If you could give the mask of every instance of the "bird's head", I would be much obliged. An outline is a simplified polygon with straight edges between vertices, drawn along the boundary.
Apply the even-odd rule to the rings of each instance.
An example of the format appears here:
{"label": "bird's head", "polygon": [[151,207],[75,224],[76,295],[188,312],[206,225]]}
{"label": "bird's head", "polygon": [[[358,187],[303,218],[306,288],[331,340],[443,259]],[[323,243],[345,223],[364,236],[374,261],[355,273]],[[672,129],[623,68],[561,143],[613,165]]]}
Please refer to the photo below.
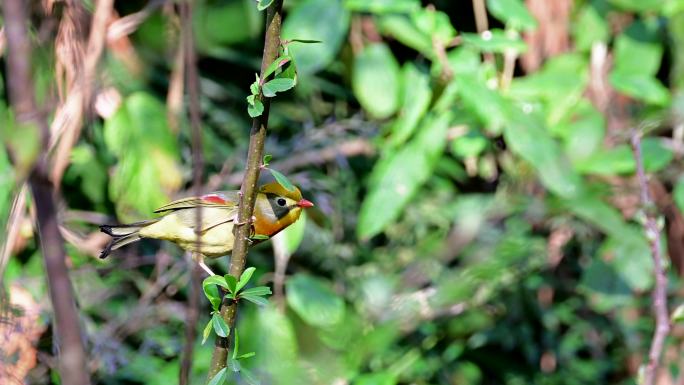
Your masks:
{"label": "bird's head", "polygon": [[300,190],[294,186],[294,190],[287,189],[277,182],[271,182],[260,187],[255,210],[256,221],[255,222],[255,230],[256,234],[266,235],[270,237],[296,221],[301,214],[302,209],[314,206],[312,202],[303,198]]}

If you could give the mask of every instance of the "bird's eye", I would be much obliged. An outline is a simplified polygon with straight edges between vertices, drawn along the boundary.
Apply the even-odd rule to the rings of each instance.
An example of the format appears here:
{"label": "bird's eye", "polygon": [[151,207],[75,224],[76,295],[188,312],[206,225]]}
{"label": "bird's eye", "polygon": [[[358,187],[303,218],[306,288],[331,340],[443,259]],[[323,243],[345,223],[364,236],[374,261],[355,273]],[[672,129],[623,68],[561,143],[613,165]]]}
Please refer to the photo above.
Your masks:
{"label": "bird's eye", "polygon": [[285,207],[286,205],[286,200],[283,198],[278,198],[276,201],[277,204],[281,207]]}

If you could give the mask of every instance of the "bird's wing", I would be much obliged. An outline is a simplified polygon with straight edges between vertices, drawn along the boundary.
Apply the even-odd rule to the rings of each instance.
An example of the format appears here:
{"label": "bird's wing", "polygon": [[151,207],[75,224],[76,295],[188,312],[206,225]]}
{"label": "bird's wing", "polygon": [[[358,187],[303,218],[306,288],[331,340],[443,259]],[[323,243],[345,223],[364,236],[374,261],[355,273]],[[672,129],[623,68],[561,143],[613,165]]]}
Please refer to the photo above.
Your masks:
{"label": "bird's wing", "polygon": [[190,197],[177,200],[163,206],[155,210],[155,213],[200,207],[231,208],[236,208],[238,204],[238,191],[220,191],[206,194],[200,197]]}

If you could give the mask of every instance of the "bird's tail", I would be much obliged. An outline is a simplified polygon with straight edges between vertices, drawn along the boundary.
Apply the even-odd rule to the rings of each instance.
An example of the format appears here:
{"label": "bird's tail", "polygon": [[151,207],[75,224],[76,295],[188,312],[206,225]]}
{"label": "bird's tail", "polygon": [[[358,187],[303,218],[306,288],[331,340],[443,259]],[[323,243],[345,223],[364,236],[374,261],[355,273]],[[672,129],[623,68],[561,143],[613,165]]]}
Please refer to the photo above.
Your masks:
{"label": "bird's tail", "polygon": [[141,239],[139,232],[142,228],[158,221],[158,219],[153,219],[129,224],[119,225],[103,225],[99,227],[101,231],[111,236],[112,238],[105,248],[101,251],[100,258],[102,259],[106,258],[111,252],[131,243],[135,242]]}

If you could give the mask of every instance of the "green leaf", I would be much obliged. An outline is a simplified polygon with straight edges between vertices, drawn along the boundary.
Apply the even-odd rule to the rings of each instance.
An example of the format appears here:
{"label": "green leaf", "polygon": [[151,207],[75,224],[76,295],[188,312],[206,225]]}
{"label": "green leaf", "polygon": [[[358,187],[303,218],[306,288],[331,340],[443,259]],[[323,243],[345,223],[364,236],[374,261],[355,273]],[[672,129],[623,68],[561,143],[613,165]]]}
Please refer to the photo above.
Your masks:
{"label": "green leaf", "polygon": [[277,78],[272,80],[265,83],[262,87],[262,91],[264,96],[269,97],[273,97],[279,92],[283,92],[293,88],[295,84],[295,80],[290,78]]}
{"label": "green leaf", "polygon": [[397,378],[392,374],[388,372],[380,372],[376,373],[362,374],[355,378],[352,384],[355,385],[393,385],[397,384]]}
{"label": "green leaf", "polygon": [[485,125],[488,131],[495,135],[500,134],[503,127],[507,122],[507,118],[505,112],[509,107],[510,103],[497,92],[488,88],[484,83],[471,76],[461,76],[456,78],[456,83],[458,91],[462,97],[464,105],[476,115]]}
{"label": "green leaf", "polygon": [[348,10],[356,12],[365,12],[377,14],[394,13],[411,13],[420,9],[421,7],[420,1],[416,0],[345,0],[344,5]]}
{"label": "green leaf", "polygon": [[229,358],[228,361],[228,366],[234,373],[238,373],[242,371],[242,367],[239,361],[232,358]]}
{"label": "green leaf", "polygon": [[228,326],[220,315],[219,313],[214,313],[212,316],[212,320],[211,320],[213,327],[214,330],[217,335],[224,338],[228,336],[229,332],[230,331]]}
{"label": "green leaf", "polygon": [[239,355],[236,359],[240,360],[250,358],[256,356],[256,353],[254,352],[249,352],[247,353],[246,353]]}
{"label": "green leaf", "polygon": [[[601,151],[597,152],[590,157],[576,162],[575,167],[579,172],[600,175],[617,175],[634,173],[636,169],[636,165],[633,152],[630,146],[625,144]],[[661,170],[671,162],[674,156],[672,150],[663,145],[662,141],[657,138],[644,138],[642,141],[642,154],[645,172],[655,172]]]}
{"label": "green leaf", "polygon": [[222,385],[226,383],[227,379],[227,368],[225,367],[219,371],[211,380],[207,385]]}
{"label": "green leaf", "polygon": [[320,279],[304,274],[296,274],[288,279],[286,284],[287,290],[287,301],[289,305],[303,320],[311,325],[321,327],[330,326],[336,324],[341,321],[344,315],[345,309],[344,301],[330,289],[328,284]]}
{"label": "green leaf", "polygon": [[412,21],[419,31],[428,36],[430,36],[433,41],[437,40],[445,44],[451,41],[456,34],[456,31],[451,24],[450,18],[446,13],[432,9],[424,8],[420,8],[420,9],[410,14]]}
{"label": "green leaf", "polygon": [[250,237],[251,240],[268,240],[269,238],[269,236],[261,234],[255,234]]}
{"label": "green leaf", "polygon": [[269,168],[269,171],[273,176],[278,183],[284,188],[289,191],[295,191],[295,187],[285,175],[273,169]]}
{"label": "green leaf", "polygon": [[288,39],[290,40],[286,40],[285,43],[295,43],[312,44],[316,44],[323,43],[323,42],[319,40],[305,39]]}
{"label": "green leaf", "polygon": [[672,323],[680,323],[684,321],[684,304],[679,304],[671,314],[670,318]]}
{"label": "green leaf", "polygon": [[212,306],[212,308],[217,312],[219,308],[221,303],[221,298],[219,294],[219,292],[216,286],[214,285],[204,285],[203,283],[203,290],[206,296],[210,302]]}
{"label": "green leaf", "polygon": [[610,83],[615,89],[624,94],[645,102],[660,106],[664,106],[668,104],[670,100],[670,95],[668,89],[661,84],[659,80],[652,76],[640,74],[633,74],[618,72],[612,72],[609,77]]}
{"label": "green leaf", "polygon": [[245,287],[251,278],[253,274],[256,269],[255,267],[249,267],[242,273],[238,283],[237,284],[236,289],[236,293],[240,292],[241,289]]}
{"label": "green leaf", "polygon": [[273,2],[273,0],[257,0],[257,9],[260,11],[262,11],[268,8]]}
{"label": "green leaf", "polygon": [[660,10],[663,5],[663,0],[609,0],[609,2],[619,8],[629,11],[643,12],[648,11],[652,11],[656,12]]}
{"label": "green leaf", "polygon": [[238,354],[239,348],[239,335],[237,329],[236,329],[234,333],[234,343],[232,357],[233,360],[236,360]]}
{"label": "green leaf", "polygon": [[286,64],[292,60],[292,59],[290,55],[282,55],[275,60],[268,66],[263,75],[264,80],[278,69]]}
{"label": "green leaf", "polygon": [[666,105],[669,101],[669,92],[656,78],[661,63],[664,50],[658,35],[658,26],[652,23],[648,24],[644,21],[638,19],[616,38],[614,53],[614,65],[610,77],[611,84],[619,91],[636,99],[658,105]]}
{"label": "green leaf", "polygon": [[327,67],[334,59],[343,42],[346,38],[350,20],[350,14],[342,5],[341,0],[304,0],[297,3],[295,7],[290,11],[284,21],[282,29],[282,39],[292,41],[296,40],[303,41],[312,39],[325,42],[324,44],[314,44],[294,45],[289,48],[293,57],[297,60],[298,71],[302,74],[311,74]]}
{"label": "green leaf", "polygon": [[487,10],[495,17],[514,29],[525,30],[534,30],[537,26],[537,22],[533,16],[529,12],[524,3],[520,0],[487,0]]}
{"label": "green leaf", "polygon": [[217,285],[225,288],[228,289],[229,287],[224,277],[216,275],[212,276],[210,276],[204,279],[203,282],[203,286],[213,285]]}
{"label": "green leaf", "polygon": [[263,113],[264,107],[261,101],[257,99],[255,100],[254,101],[254,105],[248,105],[248,114],[253,118],[260,116]]}
{"label": "green leaf", "polygon": [[234,294],[237,293],[237,288],[236,290],[237,284],[237,278],[229,274],[225,274],[225,280],[227,284],[227,288],[229,292]]}
{"label": "green leaf", "polygon": [[527,44],[516,35],[508,34],[504,31],[497,29],[491,29],[490,31],[486,31],[481,34],[469,33],[463,33],[460,35],[464,44],[472,46],[484,52],[504,53],[508,50],[512,50],[518,53],[524,53],[527,49]]}
{"label": "green leaf", "polygon": [[608,24],[606,15],[601,13],[597,6],[591,3],[586,3],[579,12],[575,27],[573,31],[576,48],[583,51],[589,51],[596,42],[608,42],[610,38],[610,30]]}
{"label": "green leaf", "polygon": [[250,294],[246,294],[242,293],[244,294],[240,294],[240,298],[243,299],[247,300],[260,306],[264,306],[268,304],[268,300],[263,297],[256,295]]}
{"label": "green leaf", "polygon": [[462,158],[477,157],[485,150],[489,142],[487,138],[476,132],[469,132],[468,134],[455,138],[451,144],[451,149],[454,154]]}
{"label": "green leaf", "polygon": [[354,94],[363,108],[373,117],[377,119],[387,118],[395,113],[398,108],[399,96],[399,66],[390,49],[384,43],[376,43],[366,46],[364,51],[355,58],[353,67],[352,86]]}
{"label": "green leaf", "polygon": [[582,192],[583,188],[582,182],[560,150],[557,142],[551,138],[542,121],[538,118],[524,113],[515,106],[511,106],[507,112],[508,123],[504,129],[504,137],[511,150],[526,161],[537,171],[543,185],[551,191],[560,196],[567,198],[575,196]]}
{"label": "green leaf", "polygon": [[678,207],[681,212],[684,212],[684,175],[681,175],[677,181],[673,190],[673,194],[674,200]]}
{"label": "green leaf", "polygon": [[270,288],[266,286],[257,286],[259,287],[255,287],[247,289],[241,292],[241,295],[245,295],[245,294],[257,296],[262,296],[271,295],[272,293]]}
{"label": "green leaf", "polygon": [[259,90],[260,90],[259,82],[258,80],[254,82],[250,85],[250,87],[251,95],[247,96],[247,100],[250,105],[254,104],[255,97],[259,94]]}
{"label": "green leaf", "polygon": [[412,63],[409,62],[404,65],[401,75],[402,95],[402,102],[398,117],[392,125],[391,130],[392,134],[389,141],[390,146],[397,146],[402,144],[412,135],[420,120],[426,113],[431,102],[432,94],[429,75],[424,72],[417,69]]}
{"label": "green leaf", "polygon": [[413,22],[408,17],[403,15],[388,14],[382,16],[379,20],[379,26],[381,31],[384,35],[388,35],[392,37],[408,47],[413,48],[427,57],[432,58],[434,55],[432,43],[430,36],[425,34],[417,28]]}
{"label": "green leaf", "polygon": [[428,116],[421,126],[417,137],[397,151],[392,153],[376,164],[371,174],[369,185],[369,190],[362,203],[357,224],[357,233],[360,238],[367,239],[381,232],[398,218],[407,204],[411,201],[420,188],[430,177],[445,146],[444,137],[451,119],[451,113],[447,112],[437,116]]}
{"label": "green leaf", "polygon": [[203,330],[203,336],[202,343],[200,344],[204,345],[204,344],[208,338],[211,332],[213,323],[213,320],[210,319],[207,323]]}
{"label": "green leaf", "polygon": [[144,92],[136,92],[127,97],[114,115],[104,122],[104,139],[108,149],[118,158],[118,162],[111,176],[109,187],[109,197],[116,205],[117,213],[122,221],[133,221],[141,219],[135,212],[148,214],[170,200],[170,195],[180,187],[184,179],[180,171],[178,143],[176,137],[171,132],[167,122],[165,105],[153,96]]}
{"label": "green leaf", "polygon": [[265,167],[266,166],[269,164],[272,159],[272,155],[270,154],[265,154],[263,157],[262,163]]}

